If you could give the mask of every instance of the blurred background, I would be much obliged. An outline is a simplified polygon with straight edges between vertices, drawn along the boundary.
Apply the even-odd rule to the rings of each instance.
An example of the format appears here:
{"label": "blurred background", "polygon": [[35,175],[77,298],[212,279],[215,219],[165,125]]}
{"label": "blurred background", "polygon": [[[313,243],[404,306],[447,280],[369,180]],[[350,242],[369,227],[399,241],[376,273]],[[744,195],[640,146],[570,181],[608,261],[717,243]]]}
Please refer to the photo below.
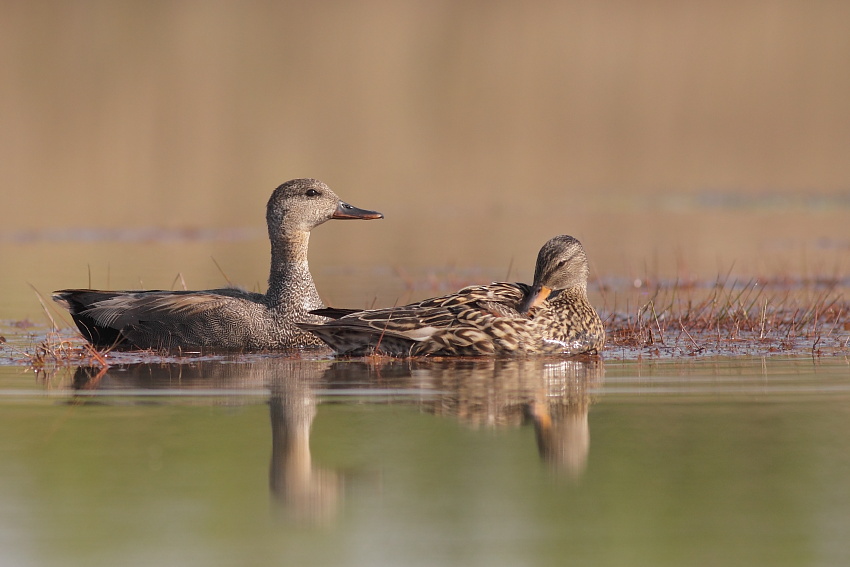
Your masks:
{"label": "blurred background", "polygon": [[537,250],[552,235],[570,233],[585,242],[594,277],[624,280],[847,276],[850,240],[850,3],[787,1],[648,2],[334,1],[113,1],[5,2],[0,7],[0,208],[0,319],[42,316],[30,284],[44,294],[63,287],[139,288],[216,287],[226,283],[217,263],[232,282],[264,290],[269,265],[263,207],[275,185],[294,177],[319,177],[355,206],[383,211],[386,220],[364,223],[330,222],[313,232],[310,262],[320,291],[330,305],[389,305],[471,280],[530,279]]}

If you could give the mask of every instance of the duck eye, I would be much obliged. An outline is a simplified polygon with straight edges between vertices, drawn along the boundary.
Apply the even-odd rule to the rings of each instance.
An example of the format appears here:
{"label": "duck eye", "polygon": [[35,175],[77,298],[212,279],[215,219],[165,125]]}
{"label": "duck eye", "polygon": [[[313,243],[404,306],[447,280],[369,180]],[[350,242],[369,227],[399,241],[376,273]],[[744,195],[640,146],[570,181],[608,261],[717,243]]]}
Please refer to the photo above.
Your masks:
{"label": "duck eye", "polygon": [[310,197],[314,197],[320,195],[319,191],[316,190],[311,188],[312,189],[308,189],[305,193],[306,196]]}

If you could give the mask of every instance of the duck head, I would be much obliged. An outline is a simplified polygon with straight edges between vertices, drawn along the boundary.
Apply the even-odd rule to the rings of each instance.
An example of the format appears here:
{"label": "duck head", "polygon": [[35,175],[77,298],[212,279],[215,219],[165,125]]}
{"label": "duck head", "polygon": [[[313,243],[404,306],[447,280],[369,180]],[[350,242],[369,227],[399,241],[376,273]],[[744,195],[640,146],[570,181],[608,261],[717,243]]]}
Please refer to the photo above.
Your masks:
{"label": "duck head", "polygon": [[585,252],[580,242],[572,236],[562,235],[550,239],[541,249],[538,255],[532,287],[519,306],[520,313],[525,313],[533,307],[537,306],[547,299],[552,293],[578,287],[586,290],[587,281],[589,270]]}
{"label": "duck head", "polygon": [[275,189],[267,204],[267,219],[270,235],[289,234],[296,232],[308,232],[317,226],[331,219],[358,219],[367,220],[383,218],[383,214],[375,211],[360,209],[343,201],[324,183],[315,179],[295,179],[284,183]]}

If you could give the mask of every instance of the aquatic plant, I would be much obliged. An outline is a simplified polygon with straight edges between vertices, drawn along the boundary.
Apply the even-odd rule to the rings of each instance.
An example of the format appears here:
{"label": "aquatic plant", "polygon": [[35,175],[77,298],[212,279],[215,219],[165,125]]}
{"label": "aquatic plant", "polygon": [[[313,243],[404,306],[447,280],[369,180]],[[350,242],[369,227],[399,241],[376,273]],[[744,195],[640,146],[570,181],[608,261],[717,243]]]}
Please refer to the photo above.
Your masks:
{"label": "aquatic plant", "polygon": [[613,301],[615,305],[602,310],[605,314],[605,325],[609,335],[609,350],[628,349],[655,355],[666,354],[672,356],[706,354],[728,355],[785,353],[822,355],[828,352],[846,351],[850,339],[846,332],[850,327],[850,304],[845,297],[846,281],[821,279],[792,281],[787,279],[752,279],[742,283],[719,278],[713,283],[657,281],[611,295],[610,290],[599,289],[606,302]]}

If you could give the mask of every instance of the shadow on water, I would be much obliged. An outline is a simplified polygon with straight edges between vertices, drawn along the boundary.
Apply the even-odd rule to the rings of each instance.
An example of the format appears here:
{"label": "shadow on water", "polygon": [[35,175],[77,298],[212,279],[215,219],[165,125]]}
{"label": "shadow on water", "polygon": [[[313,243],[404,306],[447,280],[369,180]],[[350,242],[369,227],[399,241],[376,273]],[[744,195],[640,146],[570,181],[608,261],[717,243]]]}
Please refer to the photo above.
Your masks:
{"label": "shadow on water", "polygon": [[588,414],[592,400],[591,391],[602,386],[605,367],[600,359],[484,359],[436,360],[359,359],[355,361],[261,357],[246,363],[206,361],[189,364],[135,364],[112,368],[77,367],[73,376],[74,403],[97,403],[110,396],[180,395],[242,398],[252,395],[268,397],[272,446],[269,476],[270,497],[278,510],[291,520],[310,524],[328,522],[337,516],[347,483],[358,481],[358,475],[316,466],[312,459],[310,437],[319,404],[340,401],[344,403],[413,404],[426,414],[451,418],[473,429],[533,426],[539,458],[557,476],[577,481],[585,471],[590,445]]}

